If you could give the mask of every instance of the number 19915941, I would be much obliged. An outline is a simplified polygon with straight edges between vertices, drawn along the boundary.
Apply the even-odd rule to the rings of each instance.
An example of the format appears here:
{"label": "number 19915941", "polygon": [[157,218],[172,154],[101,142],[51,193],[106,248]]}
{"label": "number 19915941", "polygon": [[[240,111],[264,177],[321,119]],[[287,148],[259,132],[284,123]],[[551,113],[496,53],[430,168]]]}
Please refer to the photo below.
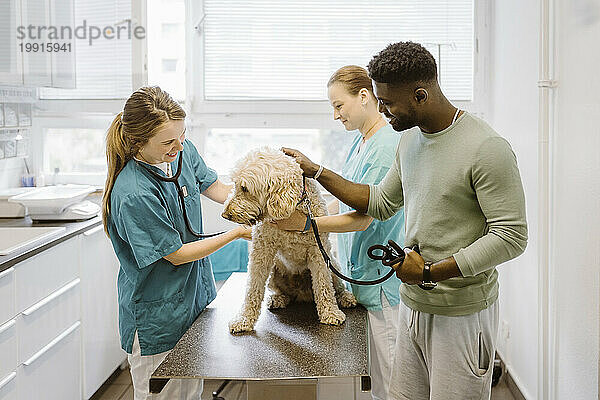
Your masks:
{"label": "number 19915941", "polygon": [[72,47],[71,43],[56,43],[58,42],[50,43],[52,42],[44,43],[35,43],[37,42],[29,43],[30,42],[24,43],[22,42],[18,45],[21,52],[72,52]]}

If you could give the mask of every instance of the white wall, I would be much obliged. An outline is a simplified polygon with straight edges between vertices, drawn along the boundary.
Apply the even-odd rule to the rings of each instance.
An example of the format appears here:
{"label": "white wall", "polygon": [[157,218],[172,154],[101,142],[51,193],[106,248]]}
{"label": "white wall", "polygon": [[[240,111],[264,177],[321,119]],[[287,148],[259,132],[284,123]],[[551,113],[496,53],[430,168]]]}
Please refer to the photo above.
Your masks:
{"label": "white wall", "polygon": [[[510,141],[517,155],[526,193],[530,240],[525,254],[500,268],[500,326],[498,350],[523,393],[529,400],[538,398],[538,350],[538,268],[548,268],[550,277],[550,322],[547,328],[551,339],[549,387],[544,389],[545,399],[598,399],[598,364],[600,297],[600,106],[599,52],[597,43],[600,38],[600,3],[596,0],[555,0],[556,40],[554,47],[557,88],[555,92],[555,127],[550,136],[550,265],[538,266],[537,254],[540,242],[538,235],[538,72],[540,13],[539,1],[498,0],[493,3],[491,98],[490,107],[491,125]],[[510,336],[502,328],[502,320],[508,324]]]}
{"label": "white wall", "polygon": [[537,253],[538,249],[537,230],[537,213],[538,191],[537,187],[538,165],[537,149],[538,121],[538,54],[539,8],[538,1],[504,0],[493,2],[492,35],[490,124],[509,141],[517,157],[526,196],[529,241],[525,254],[499,267],[500,301],[500,326],[498,338],[498,351],[526,398],[537,399],[537,346],[538,326],[537,316],[538,304]]}
{"label": "white wall", "polygon": [[20,181],[21,177],[25,170],[24,164],[22,158],[9,158],[0,160],[0,189],[12,187],[16,187],[21,186]]}
{"label": "white wall", "polygon": [[555,277],[556,320],[557,324],[555,358],[557,367],[555,383],[555,399],[598,399],[598,383],[600,267],[600,79],[599,71],[600,55],[598,42],[600,38],[600,2],[596,0],[562,0],[557,3],[558,40],[557,87],[557,129],[553,145],[552,198],[553,205],[551,227],[552,234],[550,260]]}

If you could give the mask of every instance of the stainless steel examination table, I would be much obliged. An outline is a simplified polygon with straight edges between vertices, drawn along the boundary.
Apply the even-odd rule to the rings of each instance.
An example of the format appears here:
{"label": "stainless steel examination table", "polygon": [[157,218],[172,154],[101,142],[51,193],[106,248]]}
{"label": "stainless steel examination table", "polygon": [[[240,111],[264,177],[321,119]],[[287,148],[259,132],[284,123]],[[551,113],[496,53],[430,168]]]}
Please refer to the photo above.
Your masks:
{"label": "stainless steel examination table", "polygon": [[339,377],[361,377],[361,390],[370,390],[367,332],[367,311],[361,306],[351,309],[344,309],[347,319],[340,327],[319,324],[314,303],[292,304],[287,308],[278,310],[267,310],[264,304],[254,332],[238,335],[229,334],[228,323],[240,309],[245,294],[246,273],[234,273],[219,291],[215,300],[208,305],[166,358],[151,376],[150,391],[158,394],[170,379],[191,379],[195,378],[255,381],[268,380],[313,379]]}

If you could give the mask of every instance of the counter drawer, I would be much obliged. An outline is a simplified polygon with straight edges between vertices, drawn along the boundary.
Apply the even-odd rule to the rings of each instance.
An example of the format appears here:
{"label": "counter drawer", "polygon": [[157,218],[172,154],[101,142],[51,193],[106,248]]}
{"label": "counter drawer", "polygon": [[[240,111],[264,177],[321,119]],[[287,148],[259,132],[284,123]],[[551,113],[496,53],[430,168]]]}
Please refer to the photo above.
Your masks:
{"label": "counter drawer", "polygon": [[26,309],[17,317],[17,321],[19,336],[19,352],[18,357],[19,363],[24,363],[38,353],[56,337],[80,319],[80,279],[77,278],[32,306]]}
{"label": "counter drawer", "polygon": [[0,325],[4,324],[7,321],[15,316],[17,312],[15,305],[15,270],[13,266],[4,271],[0,272],[0,306]]}
{"label": "counter drawer", "polygon": [[38,254],[15,265],[16,293],[16,302],[17,312],[20,312],[36,303],[58,289],[79,276],[78,269],[78,252],[79,248],[77,238],[73,238],[50,248]]}
{"label": "counter drawer", "polygon": [[17,368],[17,345],[16,324],[16,320],[12,319],[0,326],[0,381],[1,381]]}
{"label": "counter drawer", "polygon": [[4,376],[0,375],[0,400],[17,400],[17,373],[15,369]]}
{"label": "counter drawer", "polygon": [[80,322],[78,321],[54,339],[34,358],[19,366],[17,372],[19,399],[69,400],[81,400],[81,361]]}

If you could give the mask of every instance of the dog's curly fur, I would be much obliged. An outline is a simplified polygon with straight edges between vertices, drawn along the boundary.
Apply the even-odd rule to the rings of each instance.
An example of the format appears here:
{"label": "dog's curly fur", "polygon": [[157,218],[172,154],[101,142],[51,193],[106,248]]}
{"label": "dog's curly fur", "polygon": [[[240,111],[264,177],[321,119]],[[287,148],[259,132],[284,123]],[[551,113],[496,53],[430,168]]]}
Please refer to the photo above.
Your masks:
{"label": "dog's curly fur", "polygon": [[[263,148],[252,151],[237,162],[232,172],[232,177],[235,187],[225,204],[223,217],[237,223],[253,225],[252,246],[249,257],[247,290],[244,303],[239,313],[230,323],[230,332],[235,333],[252,331],[260,313],[268,277],[268,286],[273,292],[267,302],[269,309],[284,308],[292,301],[315,301],[320,323],[338,325],[345,321],[345,315],[337,306],[354,307],[357,303],[355,297],[346,290],[342,282],[328,270],[312,233],[289,232],[280,230],[268,222],[287,218],[297,209],[307,215],[308,211],[305,202],[298,204],[302,197],[303,187],[302,171],[295,161],[278,150]],[[327,215],[326,204],[314,180],[306,179],[306,192],[309,199],[313,216]],[[319,235],[326,251],[331,255],[331,245],[326,232]],[[332,257],[333,266],[339,269],[337,261]]]}

